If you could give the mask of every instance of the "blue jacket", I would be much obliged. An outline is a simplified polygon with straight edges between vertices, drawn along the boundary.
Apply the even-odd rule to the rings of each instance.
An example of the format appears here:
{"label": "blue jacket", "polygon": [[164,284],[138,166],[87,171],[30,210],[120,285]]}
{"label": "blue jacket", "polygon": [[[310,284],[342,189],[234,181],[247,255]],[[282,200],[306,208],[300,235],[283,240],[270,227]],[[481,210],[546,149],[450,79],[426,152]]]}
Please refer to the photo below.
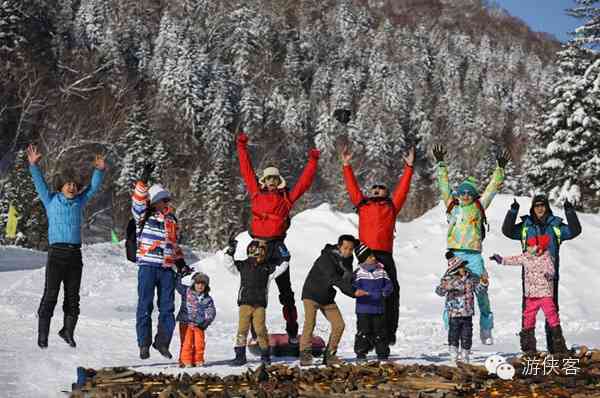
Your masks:
{"label": "blue jacket", "polygon": [[101,170],[95,169],[92,176],[91,183],[84,191],[77,195],[72,199],[68,199],[60,192],[50,192],[39,166],[35,165],[30,165],[29,169],[37,192],[45,208],[48,221],[48,240],[50,245],[58,243],[81,244],[81,229],[83,209],[87,203],[101,187],[104,174]]}
{"label": "blue jacket", "polygon": [[[181,276],[178,275],[176,282],[176,290],[181,296],[181,306],[176,318],[177,321],[185,323],[191,323],[196,325],[202,329],[206,329],[216,317],[216,309],[212,297],[207,293],[198,294],[192,290],[192,287],[184,285],[181,281]],[[193,303],[188,302],[187,297],[191,294],[192,299],[196,301]],[[196,308],[195,312],[190,312],[190,308]]]}
{"label": "blue jacket", "polygon": [[366,296],[356,298],[356,314],[384,314],[384,298],[393,292],[393,285],[386,272],[382,264],[376,263],[371,265],[364,263],[359,265],[358,269],[354,271],[353,275],[352,284],[355,289],[360,289],[370,293]]}
{"label": "blue jacket", "polygon": [[526,240],[531,237],[546,235],[550,236],[550,244],[549,249],[551,256],[555,259],[556,277],[558,279],[559,263],[559,254],[560,244],[565,241],[575,238],[581,233],[582,229],[575,210],[571,209],[565,212],[567,219],[566,225],[561,218],[552,214],[551,209],[548,216],[542,221],[538,221],[531,215],[522,216],[520,224],[515,222],[518,214],[518,210],[510,209],[507,214],[503,223],[502,230],[503,234],[507,237],[514,240]]}

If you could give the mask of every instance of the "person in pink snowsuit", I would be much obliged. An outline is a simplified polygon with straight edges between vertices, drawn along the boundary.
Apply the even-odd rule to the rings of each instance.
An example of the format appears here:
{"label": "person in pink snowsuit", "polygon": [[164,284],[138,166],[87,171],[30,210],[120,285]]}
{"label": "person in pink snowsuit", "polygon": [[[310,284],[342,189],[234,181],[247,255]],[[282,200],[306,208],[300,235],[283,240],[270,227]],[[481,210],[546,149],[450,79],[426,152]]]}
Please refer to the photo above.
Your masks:
{"label": "person in pink snowsuit", "polygon": [[520,342],[522,351],[527,354],[532,354],[536,352],[535,326],[538,310],[542,310],[550,327],[552,338],[556,353],[567,353],[567,349],[561,327],[557,309],[553,300],[555,271],[554,261],[548,249],[550,238],[546,235],[538,237],[532,237],[527,240],[527,251],[520,255],[505,257],[495,254],[489,258],[503,265],[524,266],[525,306],[523,312],[523,328],[520,333]]}

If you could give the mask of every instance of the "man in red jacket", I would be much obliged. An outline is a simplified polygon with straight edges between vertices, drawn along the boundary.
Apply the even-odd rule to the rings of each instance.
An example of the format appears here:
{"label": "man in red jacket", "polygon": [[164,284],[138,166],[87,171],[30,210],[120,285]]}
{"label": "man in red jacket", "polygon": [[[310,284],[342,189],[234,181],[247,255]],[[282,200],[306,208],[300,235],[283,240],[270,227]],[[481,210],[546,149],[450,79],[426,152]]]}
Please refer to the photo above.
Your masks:
{"label": "man in red jacket", "polygon": [[392,254],[393,248],[394,230],[396,219],[407,197],[413,172],[414,148],[410,149],[408,155],[403,157],[405,164],[404,171],[391,197],[388,188],[384,185],[378,184],[371,186],[371,197],[365,197],[362,193],[350,164],[352,155],[346,146],[341,154],[345,183],[352,203],[357,209],[359,217],[359,240],[365,243],[374,253],[378,261],[382,263],[394,286],[394,290],[392,294],[386,297],[384,304],[384,315],[387,332],[388,341],[390,345],[395,344],[399,315],[399,286],[396,269]]}
{"label": "man in red jacket", "polygon": [[[317,149],[310,149],[309,154],[309,160],[298,181],[290,191],[287,187],[286,182],[275,167],[266,167],[262,176],[258,181],[251,162],[247,147],[248,136],[242,132],[237,139],[237,147],[240,166],[240,171],[250,195],[251,207],[251,220],[249,232],[254,239],[268,241],[268,261],[278,264],[290,261],[290,256],[284,241],[290,221],[290,212],[294,204],[311,185],[316,174],[318,160],[320,153]],[[297,335],[298,331],[297,314],[290,278],[289,268],[275,279],[279,292],[279,299],[283,307],[283,314],[286,321],[286,330],[290,343],[298,344]]]}

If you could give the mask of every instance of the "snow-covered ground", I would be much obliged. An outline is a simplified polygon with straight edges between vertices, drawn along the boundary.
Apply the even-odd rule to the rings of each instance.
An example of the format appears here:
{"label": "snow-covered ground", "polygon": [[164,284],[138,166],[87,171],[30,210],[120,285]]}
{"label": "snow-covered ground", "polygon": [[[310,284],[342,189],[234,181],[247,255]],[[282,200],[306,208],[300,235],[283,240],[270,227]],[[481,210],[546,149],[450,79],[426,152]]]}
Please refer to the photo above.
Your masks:
{"label": "snow-covered ground", "polygon": [[[62,324],[61,295],[53,320],[48,350],[40,350],[36,344],[36,312],[43,288],[45,253],[0,246],[0,396],[25,397],[60,396],[76,379],[76,366],[94,367],[129,366],[143,372],[179,373],[176,360],[166,360],[152,349],[149,361],[139,360],[135,334],[136,266],[126,261],[122,245],[102,243],[83,247],[84,268],[81,292],[81,317],[76,331],[77,349],[71,349],[56,335]],[[410,363],[447,363],[446,348],[447,337],[441,319],[443,299],[435,295],[434,289],[446,266],[444,256],[446,226],[443,210],[439,205],[417,220],[397,224],[394,253],[401,287],[401,314],[398,342],[392,349],[392,360]],[[598,304],[600,281],[597,240],[600,235],[600,215],[580,215],[584,231],[579,238],[564,244],[561,253],[561,282],[560,291],[561,317],[568,345],[600,346],[600,308]],[[217,319],[207,331],[206,367],[194,370],[220,374],[238,373],[246,369],[229,367],[224,361],[233,357],[233,343],[237,325],[236,291],[239,285],[238,277],[227,272],[214,254],[194,253],[200,261],[193,265],[211,276],[212,294],[217,306]],[[299,299],[304,277],[325,243],[334,242],[341,233],[357,233],[357,215],[333,212],[327,204],[305,211],[293,218],[287,242],[292,258],[291,264],[293,283],[302,320],[302,307]],[[519,267],[502,267],[486,261],[491,278],[490,294],[496,323],[494,346],[482,346],[478,338],[474,338],[475,361],[483,362],[490,353],[515,354],[519,349],[517,333],[520,326],[521,279]],[[498,196],[488,211],[490,230],[484,243],[486,258],[494,252],[506,255],[520,253],[520,243],[502,237],[501,222],[512,200],[510,196]],[[337,300],[345,317],[347,326],[339,351],[342,357],[352,360],[355,322],[353,301],[339,293]],[[273,284],[268,311],[268,326],[270,333],[284,330],[276,288]],[[320,315],[316,333],[328,336],[327,323]],[[241,237],[237,256],[241,257],[249,238],[244,232]],[[176,331],[170,350],[178,355],[179,337]],[[522,212],[528,211],[530,198],[520,198]],[[538,337],[542,335],[542,314],[538,318]],[[474,336],[478,336],[478,322],[474,322]],[[538,338],[540,349],[544,347],[544,338]]]}

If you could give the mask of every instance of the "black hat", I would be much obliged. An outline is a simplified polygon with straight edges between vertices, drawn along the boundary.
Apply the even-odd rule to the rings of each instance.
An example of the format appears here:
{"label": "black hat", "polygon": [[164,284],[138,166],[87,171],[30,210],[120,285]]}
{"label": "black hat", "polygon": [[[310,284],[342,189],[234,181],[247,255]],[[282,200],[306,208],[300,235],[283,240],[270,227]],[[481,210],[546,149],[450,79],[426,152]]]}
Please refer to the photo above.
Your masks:
{"label": "black hat", "polygon": [[364,263],[368,257],[372,255],[373,253],[371,249],[363,243],[359,241],[357,241],[354,251],[359,263]]}
{"label": "black hat", "polygon": [[545,206],[547,210],[547,214],[551,215],[553,213],[552,212],[549,201],[547,196],[543,194],[536,194],[533,198],[531,204],[530,214],[533,219],[538,219],[535,215],[534,209],[535,205],[539,203],[543,203]]}

